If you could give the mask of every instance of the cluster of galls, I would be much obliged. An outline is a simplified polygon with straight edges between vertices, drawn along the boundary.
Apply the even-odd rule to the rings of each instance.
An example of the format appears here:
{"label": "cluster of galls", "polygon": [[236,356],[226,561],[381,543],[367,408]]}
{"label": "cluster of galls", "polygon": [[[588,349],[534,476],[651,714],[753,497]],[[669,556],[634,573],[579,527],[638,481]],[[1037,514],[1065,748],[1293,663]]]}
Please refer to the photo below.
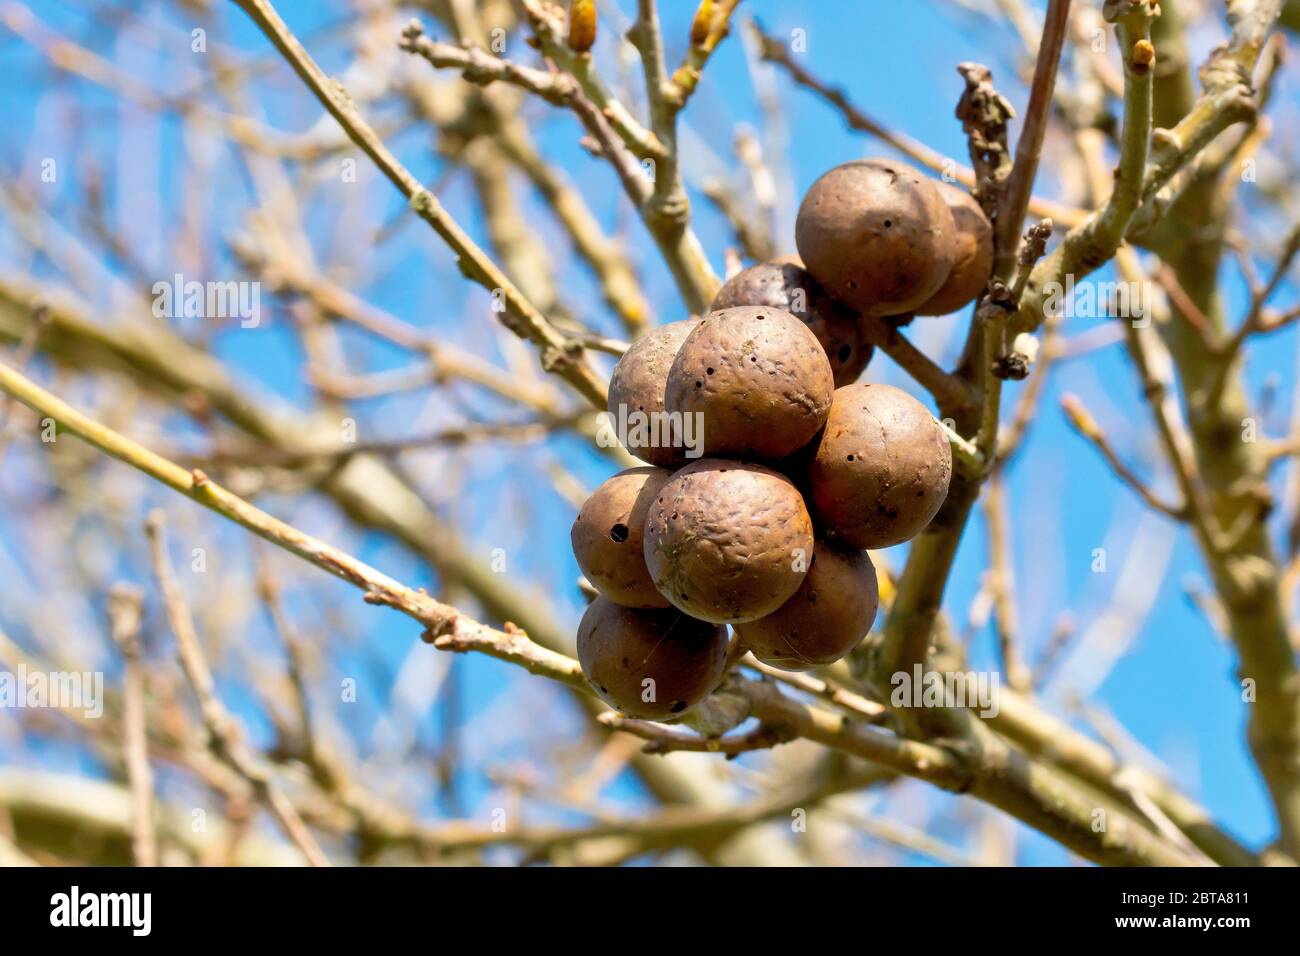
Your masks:
{"label": "cluster of galls", "polygon": [[882,384],[855,384],[873,353],[860,328],[859,315],[946,314],[973,300],[986,285],[992,262],[991,228],[979,206],[964,191],[926,178],[904,163],[868,159],[836,167],[817,180],[802,201],[795,229],[799,260],[778,260],[745,269],[723,285],[705,318],[662,325],[633,344],[612,373],[609,410],[699,417],[703,456],[691,461],[683,447],[629,447],[648,464],[607,479],[586,501],[572,527],[572,546],[581,569],[599,593],[581,621],[577,647],[584,674],[606,702],[634,718],[663,719],[682,714],[714,691],[722,676],[728,644],[727,625],[757,658],[782,669],[804,670],[836,662],[852,650],[872,627],[878,604],[877,575],[867,552],[907,541],[925,528],[946,498],[953,460],[946,432],[922,404],[901,390]]}

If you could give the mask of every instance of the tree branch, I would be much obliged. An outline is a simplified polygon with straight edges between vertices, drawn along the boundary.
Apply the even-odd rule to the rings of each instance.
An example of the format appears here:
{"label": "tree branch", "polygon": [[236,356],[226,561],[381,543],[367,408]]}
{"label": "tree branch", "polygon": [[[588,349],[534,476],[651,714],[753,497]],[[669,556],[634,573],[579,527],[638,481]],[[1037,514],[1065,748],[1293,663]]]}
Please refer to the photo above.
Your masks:
{"label": "tree branch", "polygon": [[606,385],[584,360],[582,346],[569,339],[538,311],[408,169],[402,165],[363,118],[345,88],[324,73],[285,24],[268,0],[234,0],[264,33],[316,97],[350,137],[409,201],[413,210],[432,227],[456,255],[461,272],[493,294],[499,293],[506,310],[500,313],[503,322],[513,333],[534,343],[540,349],[542,367],[562,377],[597,408],[605,408]]}
{"label": "tree branch", "polygon": [[140,867],[158,866],[157,839],[155,830],[152,774],[149,763],[145,703],[145,676],[140,638],[143,599],[139,592],[130,587],[117,587],[109,595],[108,606],[112,638],[122,653],[125,663],[123,721],[123,743],[131,801],[132,848],[134,864]]}
{"label": "tree branch", "polygon": [[690,42],[681,64],[669,80],[666,95],[668,101],[678,113],[683,109],[699,83],[703,70],[716,48],[729,33],[732,19],[741,0],[701,0],[692,23]]}
{"label": "tree branch", "polygon": [[1069,18],[1070,0],[1049,0],[1025,117],[1016,148],[1015,160],[998,205],[998,214],[994,224],[996,257],[994,274],[1005,278],[1009,275],[1016,256],[1017,242],[1029,204],[1044,140]]}
{"label": "tree branch", "polygon": [[1188,518],[1186,505],[1173,505],[1162,500],[1125,464],[1111,445],[1100,426],[1076,396],[1068,394],[1061,398],[1061,406],[1073,428],[1097,449],[1118,477],[1141,497],[1149,507],[1177,521],[1183,521]]}
{"label": "tree branch", "polygon": [[[267,806],[283,830],[313,867],[328,867],[330,863],[294,806],[271,778],[268,770],[255,759],[243,742],[232,717],[216,696],[213,681],[189,610],[166,555],[163,518],[160,511],[150,515],[146,528],[150,543],[156,578],[162,594],[169,624],[177,641],[182,666],[199,700],[203,720],[214,752],[250,783],[256,794]],[[0,367],[0,378],[8,371]]]}
{"label": "tree branch", "polygon": [[694,314],[704,314],[721,284],[690,224],[689,203],[681,180],[676,133],[676,113],[665,97],[666,78],[656,14],[649,34],[639,27],[644,23],[644,10],[633,29],[633,36],[652,45],[642,52],[652,119],[651,147],[644,137],[627,135],[628,119],[626,108],[610,95],[595,72],[590,55],[576,54],[566,47],[555,9],[535,0],[522,0],[533,33],[545,55],[574,77],[599,116],[621,135],[628,148],[653,171],[653,186],[646,197],[644,183],[634,190],[629,180],[623,176],[625,186],[669,270],[686,307]]}
{"label": "tree branch", "polygon": [[[1098,833],[1092,828],[1092,803],[1053,772],[993,743],[990,734],[980,740],[973,760],[961,752],[861,728],[845,716],[788,699],[772,684],[732,679],[727,689],[746,698],[752,715],[764,723],[958,792],[967,790],[1000,807],[1098,862],[1186,863],[1186,858],[1142,827],[1130,824],[1119,811],[1108,832]],[[0,363],[0,388],[107,454],[139,470],[263,538],[365,591],[366,602],[391,607],[420,623],[434,646],[442,650],[482,652],[575,688],[589,690],[577,661],[538,646],[522,631],[508,623],[502,632],[486,627],[424,593],[406,587],[355,558],[284,523],[215,484],[201,472],[187,471],[79,412],[31,381]],[[163,565],[158,573],[172,608],[172,626],[184,646],[193,632]],[[195,658],[187,663],[202,700],[205,681]],[[155,556],[162,555],[155,532]]]}
{"label": "tree branch", "polygon": [[[970,189],[976,185],[978,179],[974,170],[906,135],[887,128],[863,112],[849,100],[843,90],[829,86],[793,58],[784,43],[765,32],[756,20],[749,19],[749,26],[760,44],[762,58],[783,68],[795,83],[811,91],[838,111],[849,128],[877,138],[911,160],[943,176],[950,176]],[[1087,218],[1085,211],[1034,195],[1030,200],[1028,209],[1033,215],[1071,226],[1081,223]]]}

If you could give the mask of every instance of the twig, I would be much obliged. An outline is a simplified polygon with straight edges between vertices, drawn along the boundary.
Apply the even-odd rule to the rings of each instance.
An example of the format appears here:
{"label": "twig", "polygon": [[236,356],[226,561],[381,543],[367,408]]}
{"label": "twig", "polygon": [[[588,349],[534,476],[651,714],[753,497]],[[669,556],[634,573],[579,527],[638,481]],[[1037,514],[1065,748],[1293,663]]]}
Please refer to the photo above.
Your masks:
{"label": "twig", "polygon": [[642,752],[653,754],[664,754],[678,751],[712,753],[720,753],[731,759],[744,753],[772,748],[792,738],[783,728],[761,725],[740,735],[711,737],[684,731],[659,723],[629,718],[612,711],[599,715],[598,720],[606,727],[631,734],[646,741]]}
{"label": "twig", "polygon": [[[1141,380],[1143,394],[1156,421],[1161,440],[1178,482],[1183,499],[1181,511],[1208,553],[1215,554],[1223,550],[1225,543],[1196,463],[1193,447],[1176,398],[1170,391],[1172,362],[1162,342],[1150,326],[1137,327],[1132,321],[1123,321],[1128,348]],[[1120,273],[1136,280],[1139,268],[1135,253],[1126,248],[1119,253]]]}
{"label": "twig", "polygon": [[[1005,154],[1000,155],[999,167],[990,182],[977,185],[977,197],[993,217],[995,262],[989,290],[975,312],[984,355],[981,425],[976,443],[989,471],[996,465],[1003,378],[1023,378],[1028,374],[1027,361],[1008,353],[1006,338],[1007,323],[1019,303],[1033,266],[1042,256],[1053,225],[1049,217],[1025,233],[1023,249],[1017,241],[1029,203],[1041,153],[1068,24],[1070,0],[1049,0],[1023,125],[1012,164],[1007,170]],[[977,158],[978,125],[972,116],[963,116],[964,127],[971,136],[973,158]],[[1012,282],[1006,296],[998,293],[1005,281]],[[1019,271],[1012,281],[1013,266]]]}
{"label": "twig", "polygon": [[916,741],[894,738],[859,727],[846,717],[799,703],[780,694],[774,684],[747,682],[737,687],[750,696],[753,717],[793,728],[799,735],[926,780],[942,788],[971,793],[1045,832],[1051,832],[1057,840],[1102,863],[1138,859],[1154,865],[1188,865],[1188,857],[1124,814],[1118,806],[1111,811],[1106,833],[1095,833],[1092,823],[1096,800],[1077,791],[1068,779],[997,742],[991,732],[978,730],[975,760],[959,758],[961,743],[956,751]]}
{"label": "twig", "polygon": [[658,14],[657,0],[637,0],[637,16],[627,33],[627,39],[641,55],[644,82],[652,129],[664,147],[655,171],[654,201],[660,205],[657,215],[676,215],[683,211],[671,208],[683,200],[678,194],[683,192],[677,151],[677,134],[676,121],[678,109],[669,91],[663,40]]}
{"label": "twig", "polygon": [[606,385],[584,360],[581,346],[567,338],[536,309],[409,170],[401,164],[364,119],[346,90],[324,73],[285,24],[268,0],[234,0],[253,20],[342,128],[410,202],[412,209],[429,224],[456,254],[461,273],[501,298],[506,310],[500,313],[502,321],[513,333],[534,343],[540,349],[542,367],[565,379],[598,409],[606,405]]}
{"label": "twig", "polygon": [[983,383],[980,426],[975,443],[987,475],[997,467],[1000,430],[1002,382],[1006,379],[1021,380],[1028,376],[1035,354],[1026,354],[1035,350],[1016,341],[1008,345],[1007,327],[1022,296],[1031,271],[1044,252],[1053,227],[1051,220],[1042,220],[1027,231],[1015,257],[1016,273],[1009,288],[1000,277],[993,278],[977,308],[970,337],[982,345],[984,364],[978,371]]}
{"label": "twig", "polygon": [[977,396],[963,379],[946,371],[908,340],[897,327],[879,316],[859,316],[860,326],[864,335],[871,344],[881,349],[934,397],[943,415],[954,417],[974,406]]}
{"label": "twig", "polygon": [[977,479],[987,473],[988,465],[984,455],[975,442],[964,437],[944,420],[938,420],[938,424],[950,441],[955,462],[960,472],[970,478]]}
{"label": "twig", "polygon": [[630,347],[631,343],[623,340],[593,333],[581,333],[576,336],[582,343],[584,347],[589,349],[618,357],[622,356]]}
{"label": "twig", "polygon": [[1040,651],[1034,664],[1032,685],[1036,688],[1044,685],[1070,646],[1072,641],[1079,636],[1079,629],[1075,620],[1069,613],[1063,613],[1057,617],[1045,646]]}
{"label": "twig", "polygon": [[887,707],[845,688],[828,679],[824,679],[800,672],[784,671],[766,664],[748,654],[741,661],[742,665],[758,672],[769,678],[826,701],[872,723],[880,721],[887,712]]}
{"label": "twig", "polygon": [[661,246],[677,251],[665,257],[689,311],[700,314],[706,311],[720,284],[689,225],[690,208],[681,173],[677,127],[680,106],[669,83],[656,0],[637,0],[638,15],[627,35],[629,41],[640,51],[652,129],[665,148],[654,167],[652,196],[643,204],[643,219]]}
{"label": "twig", "polygon": [[1264,310],[1266,303],[1283,281],[1300,251],[1300,226],[1295,226],[1289,234],[1269,280],[1265,284],[1257,286],[1252,282],[1250,305],[1246,316],[1232,336],[1217,350],[1222,360],[1220,366],[1224,371],[1208,396],[1209,401],[1216,402],[1225,382],[1227,371],[1241,351],[1246,341],[1251,335],[1276,331],[1300,317],[1300,308],[1291,314],[1278,317],[1268,317]]}
{"label": "twig", "polygon": [[467,81],[482,85],[498,82],[513,84],[553,104],[573,111],[599,145],[601,154],[613,166],[629,196],[639,206],[645,203],[649,195],[649,189],[633,154],[618,142],[607,118],[585,94],[579,83],[571,74],[554,71],[544,71],[522,66],[473,46],[467,47],[435,41],[424,35],[422,25],[414,19],[402,32],[401,48],[422,57],[436,68],[456,68]]}
{"label": "twig", "polygon": [[[475,47],[463,47],[431,40],[423,34],[418,22],[412,22],[403,33],[403,48],[422,57],[435,67],[459,69],[466,80],[481,84],[504,82],[521,87],[556,105],[572,110],[598,145],[600,154],[614,168],[626,193],[641,213],[674,275],[683,281],[689,277],[690,264],[677,259],[681,251],[681,237],[657,227],[650,216],[654,193],[632,151],[619,141],[608,117],[586,94],[580,82],[568,73],[542,71],[518,65]],[[693,301],[698,290],[686,285],[680,290]],[[660,167],[655,167],[657,183]]]}
{"label": "twig", "polygon": [[992,598],[1003,673],[1008,685],[1014,689],[1023,691],[1031,686],[1032,680],[1030,672],[1021,661],[1018,645],[1019,627],[1015,595],[1014,572],[1009,538],[1010,528],[1007,520],[1005,500],[1005,482],[1001,474],[990,475],[983,498],[987,529]]}
{"label": "twig", "polygon": [[[997,745],[986,735],[979,743],[974,761],[956,750],[864,729],[844,716],[786,698],[772,684],[732,679],[727,690],[745,696],[751,714],[762,722],[958,792],[971,792],[1099,862],[1144,862],[1171,865],[1187,862],[1182,854],[1120,816],[1105,833],[1096,833],[1091,825],[1093,801],[1072,791],[1070,782]],[[0,388],[102,451],[134,467],[271,542],[362,589],[369,603],[392,607],[422,624],[432,644],[441,650],[482,652],[575,688],[589,689],[577,661],[534,644],[523,631],[507,623],[504,631],[493,630],[418,591],[411,590],[356,559],[268,515],[211,481],[202,472],[189,472],[75,410],[40,387],[0,363]],[[193,638],[193,628],[182,600],[173,608],[173,628]],[[198,687],[212,687],[201,656],[188,661]],[[164,560],[159,575],[166,592],[180,596]],[[197,649],[197,642],[177,636],[187,648]],[[155,554],[162,558],[161,543],[155,533]],[[244,766],[241,770],[259,773],[257,766]]]}
{"label": "twig", "polygon": [[652,159],[657,162],[666,152],[666,146],[656,138],[655,134],[637,122],[625,105],[610,93],[597,73],[590,56],[576,53],[569,48],[564,37],[562,11],[557,7],[535,0],[521,0],[531,28],[544,54],[577,80],[586,96],[607,119],[620,138],[638,159]]}
{"label": "twig", "polygon": [[[42,332],[49,321],[50,309],[38,304],[34,309],[34,316],[32,324],[26,330],[19,344],[14,361],[15,367],[20,371],[25,369],[34,354]],[[7,396],[0,406],[0,463],[2,463],[11,438],[10,423],[13,401],[12,397]]]}
{"label": "twig", "polygon": [[792,808],[811,808],[836,792],[850,792],[877,782],[883,773],[872,768],[862,771],[839,774],[827,780],[810,780],[740,805],[720,808],[672,806],[638,817],[604,818],[590,824],[572,828],[544,826],[513,827],[502,830],[489,829],[471,821],[451,821],[420,836],[430,847],[442,853],[506,844],[521,845],[530,851],[529,859],[544,859],[558,850],[586,843],[618,846],[617,860],[626,860],[654,850],[675,846],[690,846],[702,851],[759,822],[783,816],[788,818]]}
{"label": "twig", "polygon": [[1037,372],[1029,377],[1008,427],[999,434],[997,459],[994,465],[994,475],[1005,471],[1025,444],[1029,430],[1036,416],[1050,376],[1050,371],[1058,362],[1067,357],[1067,346],[1063,340],[1062,327],[1065,317],[1057,311],[1044,324]]}
{"label": "twig", "polygon": [[285,647],[287,659],[287,669],[304,750],[313,755],[319,748],[309,704],[305,674],[307,653],[305,644],[292,627],[285,612],[278,582],[260,547],[255,547],[253,551],[256,589],[272,625]]}
{"label": "twig", "polygon": [[[65,36],[48,31],[28,7],[7,1],[0,9],[0,22],[47,59],[52,67],[78,77],[156,113],[172,111],[182,117],[201,121],[239,148],[269,157],[305,163],[316,161],[348,148],[349,140],[344,136],[330,137],[315,130],[302,134],[289,134],[268,127],[246,116],[228,114],[208,106],[189,93],[157,93],[108,60]],[[400,121],[383,127],[384,134],[401,133],[407,123]],[[232,76],[238,70],[229,65]]]}
{"label": "twig", "polygon": [[339,463],[358,455],[390,457],[413,451],[441,447],[455,447],[490,441],[530,442],[543,440],[559,429],[571,428],[591,414],[587,412],[583,415],[527,422],[477,422],[443,429],[427,434],[403,438],[383,439],[313,449],[301,448],[286,449],[264,444],[247,448],[219,448],[205,455],[189,456],[175,456],[187,464],[199,467],[237,466],[294,468],[323,463]]}
{"label": "twig", "polygon": [[999,712],[989,720],[997,732],[1014,741],[1029,754],[1049,759],[1056,765],[1105,792],[1115,792],[1118,779],[1140,789],[1202,850],[1222,865],[1251,866],[1258,862],[1252,853],[1214,824],[1208,812],[1167,782],[1140,768],[1120,763],[1107,747],[1074,729],[1023,695],[1012,691],[1004,691],[999,698]]}
{"label": "twig", "polygon": [[1111,20],[1117,22],[1125,69],[1125,104],[1121,143],[1121,157],[1112,194],[1104,207],[1068,233],[1063,242],[1037,266],[1012,325],[1013,331],[1031,331],[1041,324],[1046,287],[1072,273],[1077,281],[1111,258],[1127,234],[1141,234],[1161,213],[1168,202],[1158,202],[1158,194],[1182,168],[1226,127],[1254,117],[1256,108],[1248,76],[1275,16],[1279,0],[1234,3],[1238,16],[1229,43],[1216,51],[1202,72],[1206,89],[1188,114],[1171,130],[1161,130],[1155,149],[1148,149],[1152,134],[1152,76],[1156,52],[1150,41],[1150,26],[1156,5],[1148,0],[1127,0],[1113,5]]}
{"label": "twig", "polygon": [[[752,221],[745,203],[729,185],[721,179],[714,177],[697,184],[700,192],[714,204],[731,225],[736,241],[745,257],[760,262],[770,259],[774,253],[770,232],[762,221]],[[732,265],[729,260],[725,277],[733,276]]]}
{"label": "twig", "polygon": [[512,114],[503,118],[497,139],[506,155],[523,173],[540,196],[550,207],[572,242],[575,250],[592,269],[599,281],[604,299],[620,318],[627,332],[634,338],[646,329],[650,316],[650,310],[633,267],[622,245],[607,235],[580,190],[538,152],[520,118]]}
{"label": "twig", "polygon": [[427,828],[357,783],[326,738],[318,733],[309,702],[306,681],[308,647],[291,625],[284,608],[278,583],[268,562],[254,549],[258,593],[275,630],[284,644],[287,654],[287,671],[299,724],[300,743],[294,750],[309,767],[316,782],[342,806],[352,819],[358,838],[387,845],[411,844],[424,849],[444,850]]}
{"label": "twig", "polygon": [[1069,18],[1070,0],[1049,0],[1029,98],[1012,168],[999,199],[997,217],[994,223],[996,256],[994,274],[1005,278],[1009,274],[1017,249],[1017,240],[1028,208],[1046,131],[1048,116],[1053,99],[1059,63],[1065,40]]}
{"label": "twig", "polygon": [[[623,139],[626,148],[616,147],[612,139],[602,145],[602,154],[627,152],[650,162],[654,182],[648,198],[644,194],[644,177],[640,177],[640,188],[620,170],[620,178],[661,253],[687,309],[699,315],[706,311],[720,284],[700,241],[690,226],[689,204],[681,180],[676,133],[676,112],[665,96],[667,78],[664,71],[662,42],[653,5],[642,11],[629,37],[650,45],[642,53],[653,132],[643,136],[623,105],[610,95],[595,72],[590,56],[576,54],[566,47],[555,7],[533,0],[522,0],[531,28],[544,54],[577,80],[583,98],[589,100],[596,115]],[[646,27],[646,13],[652,14],[652,26]]]}
{"label": "twig", "polygon": [[515,634],[494,631],[467,619],[453,608],[405,586],[351,556],[276,519],[218,485],[199,470],[189,471],[84,415],[0,363],[0,388],[30,407],[39,410],[98,449],[147,474],[176,491],[335,576],[365,591],[367,602],[389,606],[420,622],[432,634],[436,646],[454,650],[482,650],[574,686],[586,687],[576,662],[544,649]]}
{"label": "twig", "polygon": [[729,34],[731,20],[741,0],[701,0],[692,23],[690,42],[682,63],[670,78],[666,97],[676,111],[680,112],[686,105],[697,86],[707,62],[723,39]]}
{"label": "twig", "polygon": [[145,678],[140,637],[143,603],[142,595],[134,588],[119,586],[110,591],[108,603],[112,637],[122,653],[125,663],[123,713],[124,731],[123,738],[128,780],[131,792],[131,822],[133,859],[137,867],[153,867],[158,865],[157,839],[154,827],[153,780],[149,762],[145,706]]}
{"label": "twig", "polygon": [[923,829],[880,817],[874,817],[853,809],[833,803],[827,806],[824,812],[841,819],[873,840],[898,847],[904,850],[920,854],[944,865],[962,867],[975,867],[981,864],[962,851],[932,836]]}
{"label": "twig", "polygon": [[1061,406],[1074,429],[1098,450],[1119,478],[1140,496],[1149,507],[1177,521],[1186,521],[1189,515],[1185,504],[1174,505],[1162,500],[1125,464],[1111,445],[1100,426],[1084,406],[1079,398],[1072,394],[1065,394],[1060,401]]}
{"label": "twig", "polygon": [[1174,270],[1163,264],[1152,273],[1155,280],[1165,291],[1171,302],[1200,338],[1207,352],[1214,352],[1219,349],[1214,330],[1209,319],[1190,297],[1179,281]]}
{"label": "twig", "polygon": [[1023,0],[995,0],[997,6],[1001,11],[1003,15],[1016,31],[1027,52],[1032,56],[1036,54],[1040,41],[1040,31],[1035,19]]}
{"label": "twig", "polygon": [[[843,90],[831,87],[811,73],[792,57],[784,43],[766,33],[752,17],[747,23],[761,45],[761,58],[782,67],[795,83],[813,92],[837,110],[851,129],[876,137],[908,158],[937,173],[950,176],[970,189],[977,185],[976,171],[905,135],[888,129],[866,114],[849,101]],[[1068,226],[1080,223],[1087,217],[1083,210],[1038,197],[1033,197],[1028,210],[1036,216],[1049,217]]]}
{"label": "twig", "polygon": [[[277,291],[302,296],[329,317],[343,320],[378,338],[428,358],[425,384],[452,379],[464,380],[545,414],[554,414],[560,410],[550,384],[523,382],[509,372],[466,350],[438,339],[360,297],[319,272],[262,245],[236,240],[232,245],[233,251],[247,267]],[[410,369],[376,374],[400,378],[404,383],[412,377]],[[324,381],[343,389],[342,380],[335,376]]]}
{"label": "twig", "polygon": [[249,752],[240,738],[235,721],[216,696],[211,674],[194,626],[190,611],[167,558],[164,537],[164,520],[161,512],[155,511],[149,517],[146,527],[154,563],[155,576],[162,593],[169,623],[177,642],[182,666],[199,700],[203,720],[215,752],[248,781],[288,836],[313,866],[323,867],[331,864],[292,803],[272,780],[269,773]]}

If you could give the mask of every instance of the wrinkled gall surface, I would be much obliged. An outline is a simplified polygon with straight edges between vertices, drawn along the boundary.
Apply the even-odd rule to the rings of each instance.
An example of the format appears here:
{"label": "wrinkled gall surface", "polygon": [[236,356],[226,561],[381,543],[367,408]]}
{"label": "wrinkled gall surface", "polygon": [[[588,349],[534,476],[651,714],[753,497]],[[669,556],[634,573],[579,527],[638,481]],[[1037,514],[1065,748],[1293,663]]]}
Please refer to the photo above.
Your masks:
{"label": "wrinkled gall surface", "polygon": [[588,607],[578,629],[577,648],[580,666],[596,693],[614,708],[633,718],[659,720],[684,713],[711,693],[721,680],[728,644],[726,628],[691,618],[674,609],[635,609],[618,606],[601,595]]}
{"label": "wrinkled gall surface", "polygon": [[884,384],[857,384],[837,390],[829,418],[809,467],[808,482],[812,502],[821,519],[836,536],[855,547],[877,549],[907,541],[927,526],[946,498],[952,469],[951,446],[945,433],[926,407],[902,390]]}
{"label": "wrinkled gall surface", "polygon": [[954,262],[954,219],[934,183],[908,164],[886,159],[871,159],[847,163],[832,169],[815,181],[802,201],[796,221],[796,245],[807,269],[839,300],[869,315],[895,315],[911,311],[935,295],[947,278]]}
{"label": "wrinkled gall surface", "polygon": [[802,671],[834,663],[852,651],[869,632],[876,616],[879,598],[877,577],[874,566],[866,552],[820,540],[816,545],[808,572],[794,596],[773,613],[754,621],[735,625],[736,634],[759,660],[781,669]]}
{"label": "wrinkled gall surface", "polygon": [[[608,393],[608,410],[615,421],[626,421],[633,412],[648,417],[661,436],[664,432],[664,425],[655,423],[653,419],[665,413],[664,394],[669,371],[680,347],[695,326],[695,320],[684,320],[659,326],[643,335],[621,356],[612,373]],[[624,441],[626,449],[636,457],[653,465],[671,468],[685,462],[687,456],[682,442],[653,444]]]}
{"label": "wrinkled gall surface", "polygon": [[800,493],[786,477],[763,466],[707,458],[681,469],[662,489],[646,515],[645,558],[655,585],[674,606],[693,616],[719,624],[752,620],[774,612],[794,594],[804,577],[813,552],[813,525]]}
{"label": "wrinkled gall surface", "polygon": [[915,310],[918,315],[947,315],[967,305],[983,292],[992,273],[994,252],[992,227],[982,209],[972,196],[963,188],[940,182],[936,185],[948,206],[954,221],[954,262],[948,276],[938,292]]}
{"label": "wrinkled gall surface", "polygon": [[809,442],[825,422],[835,386],[829,361],[815,335],[804,323],[783,310],[760,306],[743,306],[712,313],[700,321],[681,347],[669,373],[665,401],[669,411],[702,416],[704,455],[733,456],[773,460],[788,456]]}
{"label": "wrinkled gall surface", "polygon": [[672,473],[664,469],[646,466],[626,470],[606,480],[585,501],[571,528],[571,543],[578,565],[588,580],[599,592],[620,605],[643,608],[664,608],[671,605],[654,586],[644,560],[643,535],[647,510]]}
{"label": "wrinkled gall surface", "polygon": [[804,322],[815,335],[830,361],[835,386],[839,387],[856,381],[869,363],[874,349],[864,336],[857,315],[826,293],[812,275],[797,262],[777,260],[752,266],[736,274],[723,285],[712,303],[711,312],[741,306],[766,306],[784,310]]}

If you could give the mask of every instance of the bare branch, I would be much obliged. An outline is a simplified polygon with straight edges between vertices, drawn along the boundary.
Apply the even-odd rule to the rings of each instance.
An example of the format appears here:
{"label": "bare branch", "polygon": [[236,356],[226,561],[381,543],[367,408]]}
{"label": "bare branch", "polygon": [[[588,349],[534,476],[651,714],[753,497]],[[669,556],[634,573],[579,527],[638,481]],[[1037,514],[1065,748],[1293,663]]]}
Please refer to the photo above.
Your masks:
{"label": "bare branch", "polygon": [[154,512],[146,525],[152,551],[156,578],[163,597],[169,623],[177,642],[182,666],[198,698],[205,725],[215,752],[247,780],[269,809],[287,835],[314,867],[330,866],[330,862],[303,821],[297,810],[272,779],[268,771],[249,753],[231,716],[216,696],[213,681],[187,605],[167,558],[162,512]]}
{"label": "bare branch", "polygon": [[125,661],[124,711],[124,742],[128,779],[132,796],[132,847],[135,866],[146,867],[158,866],[157,839],[154,824],[153,779],[149,763],[145,705],[145,677],[140,639],[143,598],[137,590],[127,587],[117,587],[110,593],[108,604],[112,636]]}
{"label": "bare branch", "polygon": [[1079,434],[1093,444],[1121,480],[1137,493],[1149,507],[1177,521],[1185,521],[1189,515],[1185,505],[1173,505],[1162,500],[1123,462],[1110,443],[1100,426],[1076,396],[1068,394],[1061,398],[1061,406],[1071,424]]}
{"label": "bare branch", "polygon": [[1016,251],[1016,244],[1028,207],[1046,132],[1049,112],[1053,99],[1059,63],[1066,36],[1071,0],[1049,0],[1032,83],[1020,136],[1017,142],[1014,164],[1004,185],[994,226],[997,258],[993,273],[1004,277],[1009,274]]}
{"label": "bare branch", "polygon": [[433,228],[457,256],[460,271],[491,293],[499,294],[506,310],[500,314],[503,322],[514,333],[534,343],[541,350],[542,367],[564,378],[598,409],[606,404],[606,385],[584,360],[581,346],[566,337],[544,317],[444,209],[435,197],[402,165],[363,118],[347,91],[324,73],[285,24],[268,0],[234,0],[264,33],[336,121],[409,201],[413,210]]}
{"label": "bare branch", "polygon": [[709,737],[672,728],[663,724],[628,718],[613,711],[600,715],[600,722],[609,728],[631,734],[646,741],[642,752],[654,754],[663,754],[678,751],[724,754],[728,759],[753,751],[769,749],[789,740],[789,735],[782,728],[760,725],[752,730],[735,736]]}
{"label": "bare branch", "polygon": [[[756,20],[751,19],[747,22],[761,45],[762,58],[783,68],[795,83],[813,92],[832,106],[841,114],[849,128],[877,138],[913,161],[939,174],[951,177],[969,188],[976,186],[978,180],[974,170],[906,135],[886,128],[849,101],[843,90],[831,87],[811,73],[791,56],[785,44],[765,32]],[[1028,211],[1037,216],[1051,218],[1068,226],[1082,222],[1086,215],[1084,211],[1039,197],[1032,197]]]}

